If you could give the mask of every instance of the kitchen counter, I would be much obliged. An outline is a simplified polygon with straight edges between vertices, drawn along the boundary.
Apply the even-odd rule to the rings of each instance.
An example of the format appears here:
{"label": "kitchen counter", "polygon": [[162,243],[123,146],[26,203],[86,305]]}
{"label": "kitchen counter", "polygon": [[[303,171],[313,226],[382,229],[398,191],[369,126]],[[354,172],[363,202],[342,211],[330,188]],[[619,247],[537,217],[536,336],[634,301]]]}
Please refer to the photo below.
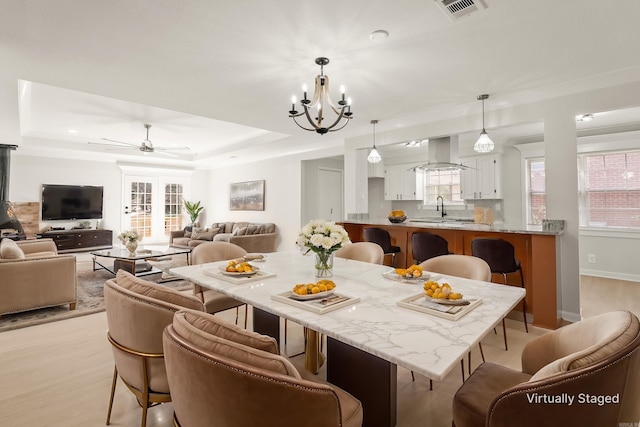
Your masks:
{"label": "kitchen counter", "polygon": [[[496,222],[492,226],[463,221],[452,221],[453,218],[439,222],[428,219],[420,219],[408,220],[400,224],[393,224],[386,218],[377,220],[342,222],[352,242],[363,241],[363,229],[369,227],[378,227],[388,231],[393,245],[401,247],[401,252],[396,255],[396,267],[407,267],[414,263],[411,240],[412,234],[418,232],[429,232],[440,236],[447,240],[450,253],[472,255],[471,242],[476,238],[497,238],[506,240],[514,246],[516,258],[520,260],[523,272],[526,291],[527,313],[533,316],[533,325],[554,329],[559,326],[560,319],[558,315],[557,287],[560,263],[557,257],[560,253],[559,247],[562,231],[543,231],[541,227],[520,227]],[[519,274],[509,274],[507,280],[509,285],[521,286]],[[503,275],[493,274],[493,282],[503,283]]]}

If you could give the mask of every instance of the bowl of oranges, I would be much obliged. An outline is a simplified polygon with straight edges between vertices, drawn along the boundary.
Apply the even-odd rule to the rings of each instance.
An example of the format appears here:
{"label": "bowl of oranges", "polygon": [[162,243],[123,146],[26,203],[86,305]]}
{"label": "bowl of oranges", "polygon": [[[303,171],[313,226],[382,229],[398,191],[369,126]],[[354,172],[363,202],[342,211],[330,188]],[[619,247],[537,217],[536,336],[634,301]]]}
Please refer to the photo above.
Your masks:
{"label": "bowl of oranges", "polygon": [[404,211],[402,210],[393,210],[388,216],[389,221],[392,223],[403,223],[407,218]]}
{"label": "bowl of oranges", "polygon": [[407,268],[398,268],[389,271],[383,274],[384,277],[388,279],[404,282],[415,282],[423,280],[423,270],[421,266],[414,264]]}
{"label": "bowl of oranges", "polygon": [[238,260],[229,260],[227,266],[220,266],[220,269],[223,275],[238,277],[249,277],[255,275],[260,269],[240,259]]}
{"label": "bowl of oranges", "polygon": [[453,291],[450,285],[446,282],[441,284],[432,280],[428,280],[424,282],[423,288],[426,298],[438,303],[446,305],[468,305],[470,301],[463,299],[463,294]]}
{"label": "bowl of oranges", "polygon": [[334,282],[328,279],[324,279],[314,283],[297,284],[293,287],[292,292],[290,297],[297,300],[306,300],[323,298],[333,293],[336,286]]}

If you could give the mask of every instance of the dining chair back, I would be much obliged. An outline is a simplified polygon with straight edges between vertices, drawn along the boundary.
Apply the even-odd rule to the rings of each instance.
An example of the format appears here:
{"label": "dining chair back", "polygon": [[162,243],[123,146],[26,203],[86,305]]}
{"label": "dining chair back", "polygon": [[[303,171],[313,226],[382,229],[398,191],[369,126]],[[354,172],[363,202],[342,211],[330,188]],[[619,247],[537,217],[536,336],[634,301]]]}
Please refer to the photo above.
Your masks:
{"label": "dining chair back", "polygon": [[479,258],[467,255],[450,254],[448,255],[442,255],[431,258],[421,263],[420,265],[424,271],[438,273],[452,276],[461,277],[474,280],[487,281],[491,281],[491,272],[488,264],[483,260]]}
{"label": "dining chair back", "polygon": [[[234,244],[227,242],[220,241],[202,243],[194,248],[191,255],[191,261],[193,265],[197,265],[240,258],[244,257],[247,253],[243,248]],[[237,325],[239,314],[239,307],[245,306],[245,328],[247,323],[246,305],[242,302],[228,296],[215,291],[206,289],[194,283],[193,288],[194,295],[198,296],[205,305],[205,310],[209,313],[215,313],[227,310],[232,308],[236,308],[236,323]]]}
{"label": "dining chair back", "polygon": [[287,427],[302,426],[318,427],[333,426],[358,427],[362,425],[362,406],[359,400],[342,390],[303,370],[299,371],[287,358],[280,355],[275,339],[239,328],[217,316],[185,310],[177,313],[172,324],[166,328],[163,336],[168,378],[172,392],[175,425],[186,427],[245,426],[275,425]]}
{"label": "dining chair back", "polygon": [[368,227],[363,229],[363,237],[366,242],[370,242],[378,244],[383,249],[384,255],[392,255],[392,266],[395,266],[396,256],[397,253],[401,252],[401,248],[398,246],[392,245],[391,238],[389,232],[383,229],[376,227]]}
{"label": "dining chair back", "polygon": [[203,303],[193,296],[182,294],[174,289],[138,278],[123,270],[118,270],[115,280],[107,280],[104,286],[104,297],[108,326],[108,339],[111,344],[115,364],[107,420],[109,425],[118,375],[142,407],[142,427],[146,426],[147,408],[160,403],[172,401],[166,374],[162,343],[162,332],[167,325],[171,324],[175,313],[181,309],[186,308],[197,310],[204,310]]}
{"label": "dining chair back", "polygon": [[412,253],[416,264],[419,264],[428,259],[438,256],[449,254],[448,243],[443,237],[429,232],[417,232],[412,234],[411,238],[412,242]]}
{"label": "dining chair back", "polygon": [[341,248],[334,253],[335,257],[350,259],[377,264],[383,264],[384,256],[384,252],[380,245],[372,242],[355,242]]}
{"label": "dining chair back", "polygon": [[570,425],[608,426],[632,425],[640,419],[640,323],[635,315],[627,311],[615,311],[588,318],[546,333],[529,342],[522,351],[521,371],[490,363],[481,364],[455,394],[453,402],[453,426],[458,427],[538,426],[544,419],[544,426],[565,426]]}

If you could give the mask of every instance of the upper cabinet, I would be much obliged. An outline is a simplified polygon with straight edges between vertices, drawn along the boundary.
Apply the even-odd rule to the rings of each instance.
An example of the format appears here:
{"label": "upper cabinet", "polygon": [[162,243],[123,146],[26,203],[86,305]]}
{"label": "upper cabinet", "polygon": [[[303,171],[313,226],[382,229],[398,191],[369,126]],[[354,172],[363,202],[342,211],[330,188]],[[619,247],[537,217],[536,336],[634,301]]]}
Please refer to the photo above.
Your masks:
{"label": "upper cabinet", "polygon": [[469,168],[461,171],[461,199],[502,199],[501,172],[502,163],[501,154],[486,154],[488,155],[477,156],[461,159],[461,163]]}
{"label": "upper cabinet", "polygon": [[395,165],[389,165],[385,167],[385,200],[423,200],[424,192],[424,181],[422,172],[411,169],[418,164],[399,164]]}

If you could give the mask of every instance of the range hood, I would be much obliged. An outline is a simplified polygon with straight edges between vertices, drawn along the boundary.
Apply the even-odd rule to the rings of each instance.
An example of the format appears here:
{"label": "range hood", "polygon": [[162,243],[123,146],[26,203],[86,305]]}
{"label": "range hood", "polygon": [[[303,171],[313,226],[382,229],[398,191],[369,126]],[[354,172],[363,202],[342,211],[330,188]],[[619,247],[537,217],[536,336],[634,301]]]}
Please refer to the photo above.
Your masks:
{"label": "range hood", "polygon": [[458,135],[454,136],[431,139],[429,139],[427,150],[427,162],[414,167],[413,170],[430,171],[455,170],[464,170],[469,168],[458,162]]}

